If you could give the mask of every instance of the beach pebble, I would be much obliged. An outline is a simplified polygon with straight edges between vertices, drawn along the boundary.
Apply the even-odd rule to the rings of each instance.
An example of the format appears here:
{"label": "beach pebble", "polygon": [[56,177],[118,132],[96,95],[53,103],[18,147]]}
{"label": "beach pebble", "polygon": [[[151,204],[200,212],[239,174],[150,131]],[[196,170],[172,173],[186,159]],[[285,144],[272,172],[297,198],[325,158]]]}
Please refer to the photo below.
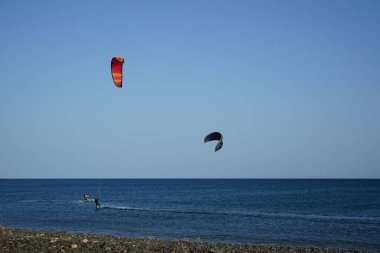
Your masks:
{"label": "beach pebble", "polygon": [[87,243],[88,241],[88,239],[83,239],[82,241],[83,243]]}
{"label": "beach pebble", "polygon": [[77,244],[72,244],[71,247],[71,249],[76,249],[78,247]]}

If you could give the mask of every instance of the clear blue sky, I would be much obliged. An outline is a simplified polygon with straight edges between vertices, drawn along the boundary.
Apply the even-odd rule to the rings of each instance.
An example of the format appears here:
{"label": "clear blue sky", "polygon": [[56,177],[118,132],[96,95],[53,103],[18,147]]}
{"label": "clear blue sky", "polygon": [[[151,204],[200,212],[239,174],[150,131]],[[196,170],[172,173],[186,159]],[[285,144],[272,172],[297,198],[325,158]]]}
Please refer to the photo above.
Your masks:
{"label": "clear blue sky", "polygon": [[[380,1],[323,0],[319,1],[298,0],[279,1],[202,1],[26,1],[0,1],[0,178],[81,178],[85,177],[138,178],[226,178],[380,178]],[[115,56],[126,58],[124,87],[120,90],[113,85],[110,72],[110,59]],[[211,131],[221,131],[225,139],[224,148],[215,154],[213,150],[216,143],[203,144],[203,137]]]}

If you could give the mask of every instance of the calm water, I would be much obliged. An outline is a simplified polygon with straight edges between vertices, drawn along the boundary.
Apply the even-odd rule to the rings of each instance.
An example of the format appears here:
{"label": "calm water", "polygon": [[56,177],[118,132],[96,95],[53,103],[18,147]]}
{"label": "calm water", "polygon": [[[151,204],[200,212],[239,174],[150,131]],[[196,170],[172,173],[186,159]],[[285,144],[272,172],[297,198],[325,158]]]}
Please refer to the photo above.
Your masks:
{"label": "calm water", "polygon": [[[0,180],[0,223],[6,227],[105,234],[122,235],[132,237],[143,237],[148,236],[166,239],[184,239],[208,241],[281,245],[350,248],[380,250],[380,180],[221,180],[197,179],[187,180],[173,179],[147,180],[143,179],[127,180],[68,180]],[[101,209],[95,210],[94,202],[82,202],[82,196],[86,193],[92,195],[100,194]]]}

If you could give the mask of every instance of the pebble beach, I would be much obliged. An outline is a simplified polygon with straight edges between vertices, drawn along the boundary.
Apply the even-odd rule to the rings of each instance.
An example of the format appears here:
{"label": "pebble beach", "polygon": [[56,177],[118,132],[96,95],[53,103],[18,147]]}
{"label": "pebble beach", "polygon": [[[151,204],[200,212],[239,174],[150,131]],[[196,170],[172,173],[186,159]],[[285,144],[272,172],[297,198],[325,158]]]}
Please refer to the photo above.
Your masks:
{"label": "pebble beach", "polygon": [[274,246],[247,244],[209,243],[199,241],[181,240],[177,241],[146,238],[132,238],[103,235],[93,235],[76,233],[50,232],[35,231],[23,229],[11,229],[0,226],[0,253],[7,252],[36,252],[53,253],[76,252],[145,252],[207,252],[211,253],[238,252],[257,252],[264,253],[287,252],[296,253],[300,252],[321,253],[323,252],[328,253],[368,252],[366,251],[339,249],[300,248],[297,247]]}

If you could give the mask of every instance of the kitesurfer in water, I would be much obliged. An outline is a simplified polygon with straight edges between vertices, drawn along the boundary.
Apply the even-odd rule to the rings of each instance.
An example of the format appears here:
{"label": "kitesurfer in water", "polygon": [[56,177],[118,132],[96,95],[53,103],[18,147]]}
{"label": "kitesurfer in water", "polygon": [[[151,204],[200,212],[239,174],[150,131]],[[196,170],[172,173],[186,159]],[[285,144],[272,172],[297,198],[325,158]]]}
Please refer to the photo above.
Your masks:
{"label": "kitesurfer in water", "polygon": [[96,208],[100,208],[100,205],[98,197],[96,197],[95,200]]}

